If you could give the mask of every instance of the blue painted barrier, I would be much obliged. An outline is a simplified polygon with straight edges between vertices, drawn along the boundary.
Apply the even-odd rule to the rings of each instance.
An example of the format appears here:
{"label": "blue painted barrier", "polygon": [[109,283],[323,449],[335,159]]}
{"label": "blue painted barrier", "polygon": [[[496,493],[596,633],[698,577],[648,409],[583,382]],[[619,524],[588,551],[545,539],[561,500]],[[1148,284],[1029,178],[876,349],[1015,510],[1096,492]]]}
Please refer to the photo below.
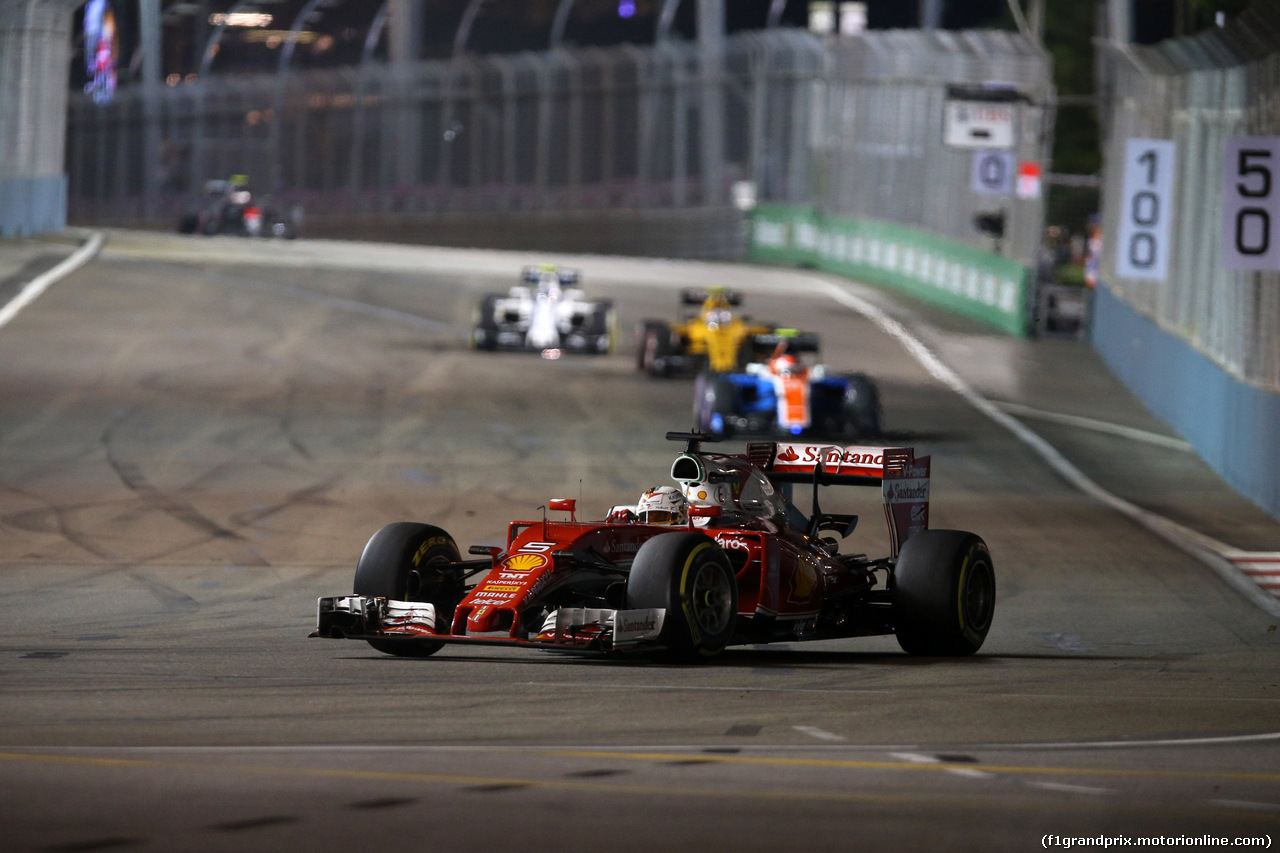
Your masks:
{"label": "blue painted barrier", "polygon": [[1167,332],[1101,285],[1095,297],[1092,331],[1093,345],[1117,377],[1149,408],[1184,436],[1202,457],[1230,485],[1276,518],[1280,518],[1280,395],[1239,380],[1181,338]]}

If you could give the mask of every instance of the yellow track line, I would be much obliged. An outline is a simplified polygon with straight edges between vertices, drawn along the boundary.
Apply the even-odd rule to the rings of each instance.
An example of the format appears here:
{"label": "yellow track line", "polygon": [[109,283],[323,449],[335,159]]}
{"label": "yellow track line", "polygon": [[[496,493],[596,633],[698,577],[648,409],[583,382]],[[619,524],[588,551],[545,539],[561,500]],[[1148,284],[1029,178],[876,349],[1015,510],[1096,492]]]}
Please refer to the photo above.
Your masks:
{"label": "yellow track line", "polygon": [[[800,767],[861,770],[947,772],[959,769],[1013,775],[1089,776],[1093,777],[1280,782],[1280,773],[1251,773],[1204,771],[1165,771],[1159,770],[1023,766],[956,762],[921,763],[900,761],[856,761],[829,759],[777,758],[697,753],[649,753],[582,750],[546,750],[538,754],[564,757],[653,762],[690,762],[756,766]],[[254,773],[275,773],[354,778],[428,781],[467,785],[507,784],[540,787],[562,787],[598,790],[604,787],[597,784],[547,780],[377,771],[262,767],[106,757],[55,755],[40,753],[0,752],[0,761],[27,761],[41,763],[87,764],[108,767],[146,767],[205,770],[235,770]],[[624,786],[615,790],[635,790]]]}

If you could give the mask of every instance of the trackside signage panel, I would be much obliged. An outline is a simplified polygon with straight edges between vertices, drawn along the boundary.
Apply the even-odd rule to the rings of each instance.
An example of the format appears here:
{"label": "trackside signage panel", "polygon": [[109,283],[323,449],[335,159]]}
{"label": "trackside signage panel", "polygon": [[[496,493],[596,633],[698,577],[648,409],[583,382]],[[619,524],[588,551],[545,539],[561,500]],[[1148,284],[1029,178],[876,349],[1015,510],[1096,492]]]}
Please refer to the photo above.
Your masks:
{"label": "trackside signage panel", "polygon": [[1014,144],[1014,107],[1010,104],[979,101],[948,100],[945,105],[944,132],[944,143],[949,146],[967,148],[1011,148]]}
{"label": "trackside signage panel", "polygon": [[1224,267],[1233,270],[1268,271],[1280,270],[1280,136],[1233,136],[1227,138],[1224,156],[1222,253]]}
{"label": "trackside signage panel", "polygon": [[1014,181],[1017,168],[1016,158],[1011,150],[1001,150],[985,149],[974,152],[972,167],[971,190],[977,195],[1010,196],[1014,191]]}
{"label": "trackside signage panel", "polygon": [[1170,251],[1170,227],[1173,216],[1173,197],[1176,142],[1166,140],[1133,138],[1126,141],[1124,180],[1121,202],[1119,235],[1116,250],[1116,275],[1121,278],[1166,281]]}

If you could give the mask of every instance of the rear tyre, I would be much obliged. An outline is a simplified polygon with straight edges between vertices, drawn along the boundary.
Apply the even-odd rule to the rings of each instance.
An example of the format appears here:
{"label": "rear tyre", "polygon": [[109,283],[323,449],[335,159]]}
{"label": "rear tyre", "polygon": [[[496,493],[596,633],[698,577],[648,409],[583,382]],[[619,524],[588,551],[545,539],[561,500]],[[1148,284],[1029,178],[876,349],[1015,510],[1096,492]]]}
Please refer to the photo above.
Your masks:
{"label": "rear tyre", "polygon": [[616,347],[617,327],[617,319],[611,300],[598,303],[593,313],[589,331],[592,350],[594,354],[605,355],[614,352]]}
{"label": "rear tyre", "polygon": [[646,320],[639,329],[637,355],[637,368],[652,377],[663,377],[669,374],[668,359],[672,352],[670,328],[662,321]]}
{"label": "rear tyre", "polygon": [[902,546],[892,576],[892,610],[897,639],[902,649],[910,654],[936,656],[964,656],[973,654],[981,647],[990,628],[995,608],[996,584],[991,556],[984,541],[974,534],[956,530],[925,530],[911,537]]}
{"label": "rear tyre", "polygon": [[484,296],[482,301],[476,310],[473,321],[472,342],[473,347],[479,350],[492,351],[497,347],[496,297],[492,295]]}
{"label": "rear tyre", "polygon": [[848,386],[843,403],[844,431],[847,437],[854,438],[873,437],[881,434],[881,408],[877,386],[867,375],[858,373],[845,376]]}
{"label": "rear tyre", "polygon": [[708,536],[700,532],[684,531],[658,535],[644,543],[636,554],[627,583],[627,604],[630,609],[664,608],[666,612],[659,641],[680,658],[707,659],[720,653],[733,636],[737,611],[737,585],[732,568],[723,550]]}
{"label": "rear tyre", "polygon": [[733,423],[737,416],[736,391],[734,384],[720,375],[705,373],[699,373],[695,382],[694,417],[695,426],[698,431],[722,437],[729,437],[733,431]]}
{"label": "rear tyre", "polygon": [[[429,602],[435,606],[437,630],[451,624],[454,610],[463,595],[461,578],[444,567],[461,559],[453,539],[439,527],[411,522],[397,522],[384,527],[371,537],[358,562],[353,586],[355,595],[386,597],[391,600]],[[397,656],[424,657],[437,652],[444,644],[433,641],[368,640],[369,644],[379,651]]]}

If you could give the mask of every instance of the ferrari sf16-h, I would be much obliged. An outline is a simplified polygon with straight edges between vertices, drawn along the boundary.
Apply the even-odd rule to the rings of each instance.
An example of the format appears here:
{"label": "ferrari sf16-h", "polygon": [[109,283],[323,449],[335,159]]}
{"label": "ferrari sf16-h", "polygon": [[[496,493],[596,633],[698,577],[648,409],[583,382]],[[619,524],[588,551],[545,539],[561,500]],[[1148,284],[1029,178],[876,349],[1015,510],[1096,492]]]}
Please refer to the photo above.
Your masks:
{"label": "ferrari sf16-h", "polygon": [[[993,619],[996,589],[991,557],[983,540],[970,532],[929,529],[930,461],[907,448],[847,447],[807,443],[752,442],[742,454],[713,453],[701,447],[713,437],[697,433],[669,433],[667,438],[686,442],[669,472],[675,484],[647,491],[638,510],[617,506],[603,520],[578,520],[575,499],[549,499],[541,518],[510,522],[504,546],[470,546],[471,559],[463,559],[453,538],[439,527],[415,522],[392,523],[372,536],[357,563],[353,594],[319,599],[316,637],[362,639],[381,652],[405,656],[429,656],[447,644],[481,644],[610,655],[643,654],[697,659],[715,656],[727,646],[893,634],[908,653],[941,656],[969,655],[980,649]],[[889,554],[876,558],[840,549],[859,521],[856,515],[825,513],[819,508],[819,490],[825,486],[877,487],[889,529]],[[813,489],[812,512],[803,515],[789,496],[798,485]],[[645,513],[645,500],[668,500],[676,512]]]}

